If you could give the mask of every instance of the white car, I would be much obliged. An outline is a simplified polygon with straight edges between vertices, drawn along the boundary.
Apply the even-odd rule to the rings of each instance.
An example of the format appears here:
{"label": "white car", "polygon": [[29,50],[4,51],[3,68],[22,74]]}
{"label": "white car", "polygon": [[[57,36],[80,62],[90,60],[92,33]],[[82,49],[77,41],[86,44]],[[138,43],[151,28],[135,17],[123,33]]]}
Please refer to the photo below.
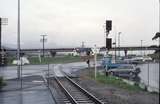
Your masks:
{"label": "white car", "polygon": [[[22,64],[22,65],[29,64],[30,64],[29,60],[25,57],[21,57]],[[21,63],[21,62],[18,62],[18,60],[13,60],[12,64],[17,65]]]}

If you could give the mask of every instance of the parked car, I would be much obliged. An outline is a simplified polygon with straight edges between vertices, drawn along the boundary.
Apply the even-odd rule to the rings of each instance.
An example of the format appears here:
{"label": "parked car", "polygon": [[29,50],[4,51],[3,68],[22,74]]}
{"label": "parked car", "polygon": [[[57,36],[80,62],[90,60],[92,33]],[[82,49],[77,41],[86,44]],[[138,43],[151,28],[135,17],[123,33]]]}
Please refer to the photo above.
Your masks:
{"label": "parked car", "polygon": [[106,74],[109,75],[107,74],[120,77],[128,78],[132,78],[130,79],[137,77],[140,72],[142,72],[139,70],[141,69],[132,65],[122,65],[120,66],[119,67],[106,70]]}

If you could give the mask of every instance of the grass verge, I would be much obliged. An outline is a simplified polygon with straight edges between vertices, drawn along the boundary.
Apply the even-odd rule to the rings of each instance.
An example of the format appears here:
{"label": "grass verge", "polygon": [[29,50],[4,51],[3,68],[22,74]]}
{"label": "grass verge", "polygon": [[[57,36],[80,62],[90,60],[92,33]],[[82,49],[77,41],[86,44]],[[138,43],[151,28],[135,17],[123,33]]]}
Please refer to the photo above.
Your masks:
{"label": "grass verge", "polygon": [[[97,76],[96,81],[103,84],[107,84],[115,86],[121,88],[131,91],[141,91],[144,89],[142,89],[137,85],[131,85],[123,81],[122,78],[120,78],[113,76],[107,76],[103,74],[97,73]],[[91,74],[91,76],[90,77],[95,80],[94,75],[95,74]]]}
{"label": "grass verge", "polygon": [[[38,57],[28,57],[28,59],[31,65],[47,64],[49,63],[50,64],[62,64],[66,63],[79,62],[83,62],[81,61],[85,62],[84,61],[80,56],[76,56],[64,55],[66,56],[56,57],[46,57],[42,58],[44,57],[41,58],[41,62],[40,62]],[[16,60],[16,57],[8,57],[7,60],[7,65],[14,65],[12,64],[13,60]],[[103,57],[99,56],[96,58],[100,59]]]}
{"label": "grass verge", "polygon": [[4,81],[3,77],[0,77],[0,89],[1,91],[2,87],[6,85],[6,83]]}
{"label": "grass verge", "polygon": [[66,56],[62,56],[64,57],[56,57],[52,58],[54,57],[41,58],[41,63],[37,57],[30,57],[28,58],[31,65],[32,64],[48,64],[48,63],[52,64],[56,64],[61,63],[61,64],[65,63],[69,63],[74,62],[83,61],[79,58],[81,57]]}

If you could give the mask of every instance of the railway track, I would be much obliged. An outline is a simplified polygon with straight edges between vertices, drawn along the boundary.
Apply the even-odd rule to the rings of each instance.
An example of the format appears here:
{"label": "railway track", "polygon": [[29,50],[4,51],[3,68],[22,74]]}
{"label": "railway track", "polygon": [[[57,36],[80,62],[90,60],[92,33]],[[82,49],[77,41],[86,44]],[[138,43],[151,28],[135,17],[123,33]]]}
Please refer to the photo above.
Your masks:
{"label": "railway track", "polygon": [[50,79],[50,85],[55,86],[53,87],[57,90],[58,94],[58,95],[57,99],[56,97],[58,104],[105,104],[93,95],[87,91],[71,79],[66,75],[64,73],[64,77],[57,77],[55,76],[54,78]]}

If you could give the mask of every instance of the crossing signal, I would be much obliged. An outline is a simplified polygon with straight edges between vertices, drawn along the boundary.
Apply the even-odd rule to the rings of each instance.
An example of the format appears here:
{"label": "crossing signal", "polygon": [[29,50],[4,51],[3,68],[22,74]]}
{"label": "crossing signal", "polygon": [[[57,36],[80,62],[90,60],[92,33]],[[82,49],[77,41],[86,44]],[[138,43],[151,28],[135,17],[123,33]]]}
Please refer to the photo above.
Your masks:
{"label": "crossing signal", "polygon": [[108,32],[112,30],[112,21],[110,20],[106,20],[106,31]]}
{"label": "crossing signal", "polygon": [[111,49],[112,47],[112,39],[110,38],[106,38],[106,47],[107,49]]}

